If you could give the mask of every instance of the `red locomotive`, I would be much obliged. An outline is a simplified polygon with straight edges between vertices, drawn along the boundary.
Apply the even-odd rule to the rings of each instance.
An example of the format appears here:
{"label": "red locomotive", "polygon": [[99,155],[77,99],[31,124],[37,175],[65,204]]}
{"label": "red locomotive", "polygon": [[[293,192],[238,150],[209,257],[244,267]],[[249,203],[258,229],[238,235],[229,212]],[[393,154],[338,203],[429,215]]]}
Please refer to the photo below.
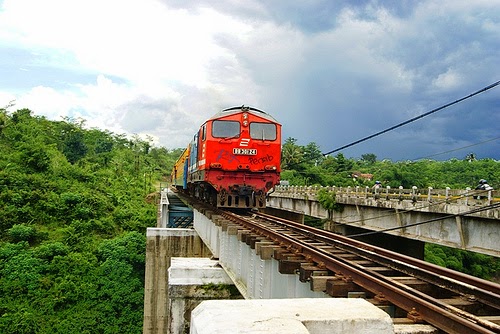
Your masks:
{"label": "red locomotive", "polygon": [[174,186],[187,192],[191,195],[221,207],[244,208],[263,208],[266,204],[266,193],[279,182],[281,153],[281,125],[272,117],[263,111],[250,107],[242,106],[225,109],[206,121],[201,127],[174,166],[172,174],[172,181]]}

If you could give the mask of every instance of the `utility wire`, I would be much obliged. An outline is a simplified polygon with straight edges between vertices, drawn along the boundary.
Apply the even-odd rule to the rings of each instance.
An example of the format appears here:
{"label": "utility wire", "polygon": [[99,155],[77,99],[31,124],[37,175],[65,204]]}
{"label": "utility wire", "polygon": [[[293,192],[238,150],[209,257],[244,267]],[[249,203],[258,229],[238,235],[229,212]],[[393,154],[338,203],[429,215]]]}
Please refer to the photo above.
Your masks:
{"label": "utility wire", "polygon": [[418,116],[381,131],[346,145],[323,154],[325,156],[330,154],[352,146],[390,131],[429,115],[455,104],[467,99],[484,92],[497,86],[500,85],[500,81],[498,81],[489,85],[473,93],[454,101],[437,108]]}
{"label": "utility wire", "polygon": [[456,151],[463,150],[463,149],[479,145],[492,141],[494,141],[500,139],[500,137],[496,137],[485,141],[480,142],[466,146],[451,150],[446,151],[444,152],[438,153],[431,155],[414,159],[412,160],[417,160],[426,159],[440,155],[450,153]]}

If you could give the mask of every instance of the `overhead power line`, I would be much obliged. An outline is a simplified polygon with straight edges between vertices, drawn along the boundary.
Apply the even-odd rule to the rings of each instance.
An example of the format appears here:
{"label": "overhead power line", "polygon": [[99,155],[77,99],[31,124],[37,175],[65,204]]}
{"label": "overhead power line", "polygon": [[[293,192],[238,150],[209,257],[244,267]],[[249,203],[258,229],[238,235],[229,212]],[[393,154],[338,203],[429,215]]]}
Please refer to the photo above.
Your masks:
{"label": "overhead power line", "polygon": [[457,151],[472,147],[474,146],[481,145],[488,142],[498,140],[500,139],[500,137],[497,137],[469,145],[451,150],[446,151],[444,152],[438,153],[431,155],[414,159],[411,159],[416,161],[417,160],[426,159],[440,155],[441,155]]}
{"label": "overhead power line", "polygon": [[491,89],[499,85],[500,85],[500,81],[498,81],[485,87],[477,91],[466,96],[437,108],[425,113],[413,118],[371,135],[363,138],[351,143],[323,154],[327,155],[355,145],[395,129],[429,115],[441,110],[458,103],[479,94]]}

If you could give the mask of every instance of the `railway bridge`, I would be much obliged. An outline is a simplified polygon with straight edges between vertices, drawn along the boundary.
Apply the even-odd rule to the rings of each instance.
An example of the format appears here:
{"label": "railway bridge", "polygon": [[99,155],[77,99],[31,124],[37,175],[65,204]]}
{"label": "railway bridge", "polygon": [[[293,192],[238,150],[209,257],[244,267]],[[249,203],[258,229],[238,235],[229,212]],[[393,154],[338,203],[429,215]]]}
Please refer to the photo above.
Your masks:
{"label": "railway bridge", "polygon": [[[240,326],[250,333],[250,326],[258,332],[266,329],[276,333],[323,333],[337,327],[350,332],[395,333],[438,333],[437,329],[396,313],[395,308],[383,302],[354,300],[358,297],[367,297],[361,292],[347,292],[346,287],[350,285],[349,280],[341,281],[323,268],[296,266],[303,260],[272,242],[252,235],[250,230],[234,226],[219,215],[201,208],[194,207],[194,228],[165,228],[160,214],[158,228],[148,228],[147,239],[144,333],[184,333],[191,322],[191,333],[208,333],[229,331],[238,333]],[[416,189],[385,190],[373,193],[369,189],[349,188],[309,188],[279,187],[269,196],[267,205],[272,214],[287,215],[297,221],[302,221],[306,215],[324,219],[325,227],[333,231],[359,235],[376,231],[408,241],[399,244],[411,244],[409,254],[419,256],[419,243],[434,242],[500,256],[495,240],[499,240],[500,221],[496,193],[478,194],[470,190],[459,191],[426,189],[425,193]],[[500,323],[500,316],[478,320]],[[469,224],[484,230],[480,232],[469,228]],[[329,298],[333,293],[346,298]],[[322,203],[336,204],[326,209]],[[324,309],[331,310],[325,316]],[[435,225],[428,229],[422,227]]]}

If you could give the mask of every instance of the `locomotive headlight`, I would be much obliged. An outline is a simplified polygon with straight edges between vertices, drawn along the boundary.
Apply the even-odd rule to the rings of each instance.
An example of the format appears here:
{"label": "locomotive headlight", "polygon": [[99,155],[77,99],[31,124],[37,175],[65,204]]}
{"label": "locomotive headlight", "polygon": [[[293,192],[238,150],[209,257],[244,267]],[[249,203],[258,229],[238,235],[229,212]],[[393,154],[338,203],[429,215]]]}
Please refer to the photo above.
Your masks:
{"label": "locomotive headlight", "polygon": [[214,169],[218,169],[222,168],[222,164],[218,163],[212,163],[211,162],[210,167]]}
{"label": "locomotive headlight", "polygon": [[275,170],[278,168],[274,165],[267,165],[263,168],[266,170]]}
{"label": "locomotive headlight", "polygon": [[248,121],[246,120],[243,121],[243,126],[246,127],[248,126]]}

